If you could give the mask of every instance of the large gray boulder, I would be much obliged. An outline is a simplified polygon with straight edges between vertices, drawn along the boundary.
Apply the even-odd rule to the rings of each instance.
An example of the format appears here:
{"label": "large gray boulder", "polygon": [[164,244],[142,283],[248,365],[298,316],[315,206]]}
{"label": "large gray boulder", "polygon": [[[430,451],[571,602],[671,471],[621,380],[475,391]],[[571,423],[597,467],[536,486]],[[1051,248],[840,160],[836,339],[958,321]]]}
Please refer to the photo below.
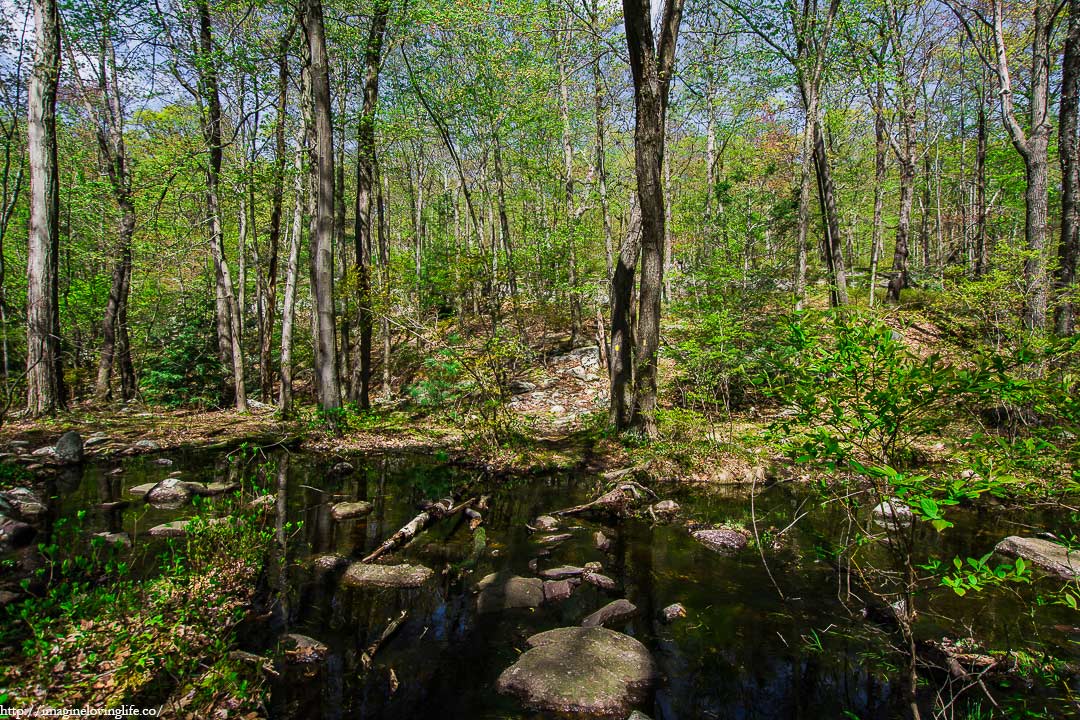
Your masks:
{"label": "large gray boulder", "polygon": [[374,506],[369,502],[361,501],[355,502],[343,502],[335,504],[331,509],[331,515],[333,519],[337,521],[364,516],[372,512]]}
{"label": "large gray boulder", "polygon": [[84,447],[83,439],[79,433],[75,431],[68,431],[61,435],[55,447],[56,458],[62,462],[73,464],[81,463],[83,459]]}
{"label": "large gray boulder", "polygon": [[177,477],[169,477],[159,482],[145,494],[145,500],[153,504],[166,507],[177,507],[187,502],[192,494],[192,488],[190,484]]}
{"label": "large gray boulder", "polygon": [[994,551],[1013,558],[1019,557],[1043,571],[1067,580],[1080,577],[1080,551],[1070,551],[1067,547],[1045,539],[1011,536],[998,543]]}
{"label": "large gray boulder", "polygon": [[545,598],[542,579],[536,578],[528,578],[508,575],[500,573],[494,573],[484,577],[478,584],[479,595],[477,601],[478,613],[489,613],[507,609],[539,607]]}
{"label": "large gray boulder", "polygon": [[497,683],[499,692],[516,696],[527,706],[537,710],[560,713],[577,713],[610,718],[625,718],[633,705],[642,701],[657,679],[656,667],[647,649],[634,638],[603,628],[559,628],[532,636],[526,641],[530,648],[499,676]]}
{"label": "large gray boulder", "polygon": [[357,562],[349,566],[342,577],[342,584],[349,587],[382,588],[394,588],[398,589],[417,588],[421,586],[433,576],[433,571],[429,568],[423,566],[406,564],[392,565],[375,565]]}

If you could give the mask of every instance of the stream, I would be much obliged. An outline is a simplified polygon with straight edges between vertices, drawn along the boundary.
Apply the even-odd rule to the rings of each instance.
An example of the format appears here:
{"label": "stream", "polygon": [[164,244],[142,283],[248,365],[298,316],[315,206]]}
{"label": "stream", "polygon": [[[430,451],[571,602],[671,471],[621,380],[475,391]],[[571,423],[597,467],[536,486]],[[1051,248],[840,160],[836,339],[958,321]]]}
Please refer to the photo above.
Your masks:
{"label": "stream", "polygon": [[[817,505],[812,489],[789,483],[760,487],[755,502],[758,529],[785,528],[801,510],[808,513],[764,552],[767,568],[754,545],[728,557],[710,550],[690,536],[685,522],[752,524],[747,487],[670,488],[682,511],[672,523],[654,523],[648,518],[605,522],[590,516],[564,518],[562,529],[572,538],[545,549],[526,526],[539,515],[590,500],[597,488],[596,478],[557,474],[484,481],[477,474],[417,454],[345,457],[356,469],[336,474],[331,468],[342,459],[276,451],[246,465],[224,451],[172,453],[85,466],[58,479],[59,517],[71,517],[84,509],[86,531],[129,532],[146,571],[163,539],[147,536],[149,527],[192,515],[191,504],[176,510],[156,509],[127,491],[180,470],[184,479],[205,482],[261,473],[260,485],[279,496],[276,521],[302,524],[288,540],[284,573],[267,573],[279,596],[272,617],[241,632],[242,647],[255,653],[273,649],[282,633],[302,633],[330,648],[322,663],[285,672],[272,689],[270,710],[280,718],[550,718],[524,709],[517,699],[496,693],[495,681],[526,647],[524,638],[541,631],[580,624],[583,617],[612,600],[625,597],[638,607],[637,616],[614,628],[639,639],[652,654],[663,680],[639,709],[658,720],[701,718],[892,718],[900,713],[902,656],[889,649],[890,629],[849,611],[840,600],[838,574],[827,560],[828,549],[844,529],[845,515],[838,507]],[[992,648],[1023,647],[1079,665],[1080,637],[1075,611],[1055,606],[1031,607],[1038,585],[1019,589],[992,589],[960,599],[944,587],[925,601],[917,633],[926,638],[973,636]],[[335,577],[314,569],[311,558],[334,552],[356,561],[416,515],[421,501],[441,498],[466,482],[491,497],[482,518],[486,541],[481,547],[464,514],[438,520],[391,559],[431,567],[435,578],[416,590],[343,587]],[[583,582],[566,601],[478,614],[475,586],[489,572],[534,577],[533,558],[538,569],[598,561],[618,586],[609,592]],[[919,538],[941,559],[984,555],[1004,536],[1041,530],[1068,534],[1068,515],[987,507],[954,511],[955,527],[940,535],[927,526]],[[1074,700],[1055,697],[1055,691],[1020,685],[997,699],[1053,715],[1075,711]],[[329,513],[332,503],[363,498],[375,504],[368,516],[336,522]],[[361,654],[404,609],[409,613],[399,629],[380,647],[369,670],[362,669]],[[667,624],[658,619],[659,611],[674,602],[685,606],[686,617]],[[613,541],[607,553],[598,549],[593,538],[598,529]],[[100,502],[130,499],[128,506],[102,511]],[[172,466],[155,465],[155,456],[173,459]],[[1075,698],[1079,678],[1069,678]]]}

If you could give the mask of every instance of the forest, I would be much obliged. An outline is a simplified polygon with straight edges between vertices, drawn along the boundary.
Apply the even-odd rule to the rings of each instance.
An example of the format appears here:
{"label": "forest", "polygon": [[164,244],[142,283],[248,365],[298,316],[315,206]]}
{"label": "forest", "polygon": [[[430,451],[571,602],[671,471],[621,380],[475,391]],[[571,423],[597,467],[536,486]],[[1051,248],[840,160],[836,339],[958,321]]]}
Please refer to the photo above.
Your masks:
{"label": "forest", "polygon": [[42,717],[81,707],[89,714],[195,718],[795,718],[1067,718],[1080,708],[1080,0],[263,0],[0,0],[0,716]]}

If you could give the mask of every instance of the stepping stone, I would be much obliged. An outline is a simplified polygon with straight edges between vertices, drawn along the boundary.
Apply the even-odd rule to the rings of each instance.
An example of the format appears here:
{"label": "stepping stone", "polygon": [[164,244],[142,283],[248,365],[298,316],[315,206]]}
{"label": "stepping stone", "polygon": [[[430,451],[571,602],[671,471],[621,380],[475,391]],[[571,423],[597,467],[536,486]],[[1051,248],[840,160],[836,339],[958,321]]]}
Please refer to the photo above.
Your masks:
{"label": "stepping stone", "polygon": [[156,483],[145,483],[143,484],[137,485],[128,489],[128,493],[134,496],[139,497],[144,496],[158,484]]}
{"label": "stepping stone", "polygon": [[333,519],[337,521],[364,516],[372,512],[374,506],[370,503],[365,501],[359,501],[355,502],[343,502],[335,504],[331,510],[331,515]]}
{"label": "stepping stone", "polygon": [[1080,551],[1070,551],[1067,547],[1045,539],[1010,536],[999,542],[995,548],[996,552],[1014,558],[1019,557],[1045,572],[1067,580],[1080,577]]}
{"label": "stepping stone", "polygon": [[356,562],[349,566],[342,578],[342,585],[349,587],[363,587],[396,588],[400,589],[420,587],[434,575],[432,570],[424,566],[404,564],[394,565],[376,565]]}
{"label": "stepping stone", "polygon": [[581,621],[584,628],[617,625],[622,624],[636,615],[638,611],[637,607],[625,599],[619,599],[607,604]]}
{"label": "stepping stone", "polygon": [[547,569],[539,573],[542,578],[548,580],[559,580],[579,577],[583,574],[584,569],[580,567],[570,566],[560,566],[553,568]]}
{"label": "stepping stone", "polygon": [[477,601],[478,611],[483,614],[507,609],[539,607],[544,600],[543,581],[538,578],[527,578],[496,573],[484,577],[476,586],[480,592]]}

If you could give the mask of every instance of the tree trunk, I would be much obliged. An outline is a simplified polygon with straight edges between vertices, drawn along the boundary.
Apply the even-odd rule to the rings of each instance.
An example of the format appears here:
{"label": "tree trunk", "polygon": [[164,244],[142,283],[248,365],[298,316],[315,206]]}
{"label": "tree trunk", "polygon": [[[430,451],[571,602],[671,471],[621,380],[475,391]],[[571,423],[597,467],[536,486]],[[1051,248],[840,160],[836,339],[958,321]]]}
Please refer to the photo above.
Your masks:
{"label": "tree trunk", "polygon": [[626,233],[612,277],[610,294],[612,310],[611,323],[611,339],[608,352],[609,364],[609,424],[621,432],[629,427],[632,409],[633,357],[634,338],[632,332],[633,316],[634,278],[640,250],[641,218],[638,204],[634,200]]}
{"label": "tree trunk", "polygon": [[870,273],[869,306],[874,307],[878,266],[883,244],[883,217],[884,187],[886,179],[887,142],[883,103],[884,103],[884,85],[880,81],[877,86],[877,93],[875,107],[875,169],[873,223],[870,257]]}
{"label": "tree trunk", "polygon": [[303,20],[310,61],[310,89],[314,128],[314,161],[317,181],[314,231],[309,239],[311,262],[311,287],[315,317],[314,357],[317,401],[322,410],[332,410],[342,406],[337,369],[333,262],[335,173],[334,168],[333,127],[331,117],[329,75],[321,0],[304,0]]}
{"label": "tree trunk", "polygon": [[283,299],[281,342],[279,409],[282,416],[287,418],[291,416],[293,392],[292,383],[293,374],[292,365],[293,330],[300,244],[303,227],[303,220],[305,201],[304,163],[303,158],[305,152],[304,141],[308,134],[305,128],[297,137],[294,186],[295,197],[286,268],[286,281]]}
{"label": "tree trunk", "polygon": [[1063,58],[1059,122],[1059,153],[1062,171],[1061,230],[1058,252],[1059,261],[1055,282],[1058,301],[1055,312],[1055,332],[1062,337],[1072,335],[1075,330],[1074,308],[1071,295],[1075,289],[1077,256],[1080,252],[1080,160],[1077,137],[1080,102],[1080,0],[1069,0],[1068,29]]}
{"label": "tree trunk", "polygon": [[910,157],[898,158],[900,173],[900,202],[893,261],[893,276],[889,282],[887,299],[891,303],[899,303],[901,291],[907,284],[907,280],[911,216],[914,192],[915,167]]}
{"label": "tree trunk", "polygon": [[[118,321],[121,309],[127,302],[131,264],[131,251],[135,225],[134,205],[126,198],[120,202],[121,218],[119,237],[120,256],[115,262],[102,325],[102,347],[95,386],[95,395],[97,400],[105,402],[111,399],[112,393],[111,377],[118,348],[117,339]],[[130,348],[123,348],[128,353]],[[124,395],[125,400],[131,396]]]}
{"label": "tree trunk", "polygon": [[642,271],[639,292],[638,327],[635,337],[634,370],[634,407],[631,417],[631,428],[648,438],[656,437],[657,368],[660,333],[661,292],[663,281],[665,222],[666,215],[662,181],[666,109],[678,33],[684,0],[666,0],[660,24],[661,34],[659,46],[654,43],[649,0],[623,0],[624,19],[635,94],[635,167],[641,219],[641,259]]}
{"label": "tree trunk", "polygon": [[362,112],[358,122],[357,139],[357,184],[355,210],[355,264],[358,286],[358,328],[359,338],[356,357],[353,364],[352,395],[350,399],[364,409],[370,408],[372,312],[370,267],[373,243],[371,209],[376,169],[375,126],[383,45],[389,10],[389,0],[377,0],[365,51],[365,75]]}
{"label": "tree trunk", "polygon": [[[592,66],[593,71],[595,122],[595,166],[605,245],[606,280],[611,283],[614,261],[614,247],[607,193],[606,142],[606,105],[601,64],[602,54],[601,45],[597,41]],[[598,0],[592,0],[589,6],[589,28],[595,37],[600,37]]]}
{"label": "tree trunk", "polygon": [[838,216],[835,200],[835,191],[825,145],[820,119],[815,117],[812,127],[814,134],[814,161],[817,174],[819,197],[825,233],[825,253],[830,274],[830,300],[833,307],[845,306],[848,302],[845,263],[842,248]]}
{"label": "tree trunk", "polygon": [[30,171],[29,226],[27,272],[27,414],[36,417],[53,413],[64,406],[62,368],[60,352],[58,293],[59,207],[59,185],[55,110],[60,64],[60,20],[56,0],[34,0],[35,34],[35,59],[28,87],[28,148]]}
{"label": "tree trunk", "polygon": [[975,276],[980,277],[989,271],[991,256],[991,244],[987,234],[986,169],[987,141],[988,136],[986,107],[987,103],[984,80],[980,85],[977,115],[977,137],[976,160],[974,169],[976,230],[976,245]]}
{"label": "tree trunk", "polygon": [[551,17],[552,21],[555,25],[553,47],[557,68],[558,96],[563,158],[563,182],[567,248],[571,341],[571,345],[575,347],[582,332],[582,320],[580,294],[578,286],[578,274],[576,246],[576,224],[577,217],[574,205],[574,176],[573,171],[574,157],[570,121],[568,76],[564,54],[569,47],[572,39],[569,28],[561,33],[557,26],[566,20],[561,17]]}

